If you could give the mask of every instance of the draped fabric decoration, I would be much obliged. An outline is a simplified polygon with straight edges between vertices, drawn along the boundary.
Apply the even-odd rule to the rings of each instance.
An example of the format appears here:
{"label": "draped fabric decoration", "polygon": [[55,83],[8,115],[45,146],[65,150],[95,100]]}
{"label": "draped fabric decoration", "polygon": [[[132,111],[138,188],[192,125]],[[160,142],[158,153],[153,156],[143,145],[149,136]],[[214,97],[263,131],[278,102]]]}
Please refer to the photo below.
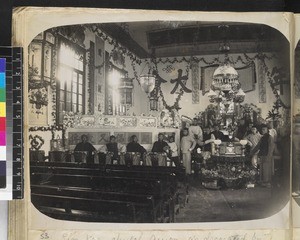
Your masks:
{"label": "draped fabric decoration", "polygon": [[193,61],[191,64],[191,68],[192,84],[192,104],[199,104],[199,99],[200,85],[199,78],[200,80],[199,73],[199,65],[198,63]]}
{"label": "draped fabric decoration", "polygon": [[265,70],[261,61],[262,60],[258,60],[257,68],[258,70],[258,89],[259,99],[259,103],[266,103],[266,75]]}

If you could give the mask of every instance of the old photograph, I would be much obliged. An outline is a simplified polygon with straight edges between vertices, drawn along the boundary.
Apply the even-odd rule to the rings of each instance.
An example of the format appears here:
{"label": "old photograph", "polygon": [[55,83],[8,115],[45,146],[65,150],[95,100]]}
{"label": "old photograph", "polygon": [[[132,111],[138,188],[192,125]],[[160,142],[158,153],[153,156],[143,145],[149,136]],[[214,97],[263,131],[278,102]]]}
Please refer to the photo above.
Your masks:
{"label": "old photograph", "polygon": [[[290,153],[291,105],[290,50],[289,42],[281,32],[267,25],[240,22],[170,21],[137,21],[68,25],[50,28],[37,35],[28,46],[28,86],[27,99],[28,133],[30,169],[30,196],[32,204],[42,214],[54,219],[85,222],[136,223],[178,223],[223,222],[262,219],[276,214],[288,203],[290,196]],[[295,195],[299,194],[299,186],[294,189]]]}
{"label": "old photograph", "polygon": [[298,104],[300,97],[300,70],[299,66],[300,56],[300,46],[299,41],[295,50],[295,82],[294,87],[295,85],[294,92],[295,90],[294,99],[295,97],[294,106],[293,127],[292,142],[293,140],[292,149],[293,153],[292,162],[292,196],[299,206],[300,204],[300,147],[299,149],[300,143],[300,113],[299,102]]}

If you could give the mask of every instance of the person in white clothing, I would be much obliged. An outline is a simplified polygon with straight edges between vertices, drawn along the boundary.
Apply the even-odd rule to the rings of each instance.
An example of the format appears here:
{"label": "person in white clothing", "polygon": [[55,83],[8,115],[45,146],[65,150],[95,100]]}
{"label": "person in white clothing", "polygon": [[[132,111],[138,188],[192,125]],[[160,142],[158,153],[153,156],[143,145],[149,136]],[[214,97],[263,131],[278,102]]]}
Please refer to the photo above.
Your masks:
{"label": "person in white clothing", "polygon": [[194,121],[193,122],[192,124],[188,129],[190,137],[191,135],[195,140],[202,141],[203,139],[203,132],[201,128],[198,124],[198,122],[196,118],[192,120]]}
{"label": "person in white clothing", "polygon": [[195,148],[196,144],[196,142],[194,138],[190,135],[189,136],[189,131],[186,127],[184,130],[183,128],[183,136],[181,139],[181,148],[182,158],[183,164],[185,168],[186,174],[189,175],[191,174],[191,153],[194,148]]}
{"label": "person in white clothing", "polygon": [[169,138],[169,142],[168,144],[170,148],[169,150],[170,152],[170,156],[172,164],[174,161],[175,166],[178,167],[180,166],[180,163],[178,155],[178,147],[176,143],[175,142],[174,136],[170,136]]}

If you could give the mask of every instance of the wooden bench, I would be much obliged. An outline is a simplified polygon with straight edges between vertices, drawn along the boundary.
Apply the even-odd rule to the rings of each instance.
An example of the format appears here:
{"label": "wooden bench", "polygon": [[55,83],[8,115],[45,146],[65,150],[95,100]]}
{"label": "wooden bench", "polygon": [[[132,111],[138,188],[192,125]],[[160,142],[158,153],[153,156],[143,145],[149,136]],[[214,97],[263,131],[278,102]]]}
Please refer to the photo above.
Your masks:
{"label": "wooden bench", "polygon": [[[66,197],[77,199],[100,199],[106,202],[108,207],[110,201],[130,203],[144,203],[143,207],[134,205],[134,209],[135,217],[130,218],[130,221],[147,222],[160,222],[166,220],[170,222],[174,222],[174,213],[176,194],[177,178],[183,171],[172,167],[134,166],[106,165],[105,167],[97,165],[93,166],[84,164],[72,163],[34,162],[31,166],[31,183],[33,200],[33,204],[43,212],[49,216],[56,216],[57,218],[72,219],[73,214],[76,219],[79,218],[83,221],[115,221],[110,214],[106,219],[102,220],[98,215],[81,208],[72,210],[72,215],[68,210],[63,207],[62,202],[66,201]],[[48,202],[44,199],[49,195],[54,196],[53,201],[62,197],[58,202],[59,207],[40,203]],[[81,218],[79,212],[84,212]]]}
{"label": "wooden bench", "polygon": [[[111,203],[110,207],[116,210],[114,205],[115,201],[120,202],[126,203],[126,207],[133,205],[134,208],[130,208],[130,210],[135,210],[129,215],[131,216],[128,221],[136,221],[138,217],[139,222],[158,222],[162,217],[162,200],[156,199],[151,195],[135,194],[124,193],[116,192],[111,192],[96,190],[85,188],[80,188],[74,187],[64,186],[38,185],[32,185],[31,188],[32,194],[39,195],[49,195],[63,198],[67,197],[71,198],[68,201],[72,198],[88,199],[93,200],[102,200],[106,202],[106,206],[108,206],[108,202],[112,202]],[[62,205],[58,201],[54,199],[54,202],[58,204],[61,208],[65,207],[65,212],[68,213],[73,210],[81,210],[88,211],[78,206],[72,207],[69,205],[66,207]],[[32,203],[41,206],[40,202],[34,202],[34,198]],[[53,202],[50,206],[46,201],[46,207],[53,207]],[[91,208],[89,211],[96,211],[97,208]],[[111,220],[108,215],[107,222]],[[123,215],[122,210],[118,214]],[[40,201],[40,198],[37,200]]]}

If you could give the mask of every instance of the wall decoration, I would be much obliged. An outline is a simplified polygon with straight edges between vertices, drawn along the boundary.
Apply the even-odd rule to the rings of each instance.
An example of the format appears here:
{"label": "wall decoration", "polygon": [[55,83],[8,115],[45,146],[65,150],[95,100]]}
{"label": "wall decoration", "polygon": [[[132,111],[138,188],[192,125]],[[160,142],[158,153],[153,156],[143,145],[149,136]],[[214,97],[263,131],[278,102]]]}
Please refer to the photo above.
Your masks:
{"label": "wall decoration", "polygon": [[191,68],[192,86],[192,104],[198,104],[200,99],[199,93],[200,87],[200,83],[199,68],[199,64],[196,62],[192,62],[191,64]]}
{"label": "wall decoration", "polygon": [[182,69],[178,69],[178,76],[176,79],[172,79],[171,78],[170,83],[174,84],[175,82],[175,85],[173,89],[170,93],[173,94],[175,93],[179,86],[180,86],[182,90],[183,88],[183,92],[184,91],[188,93],[190,93],[193,91],[191,90],[186,87],[186,83],[188,79],[188,76],[187,75],[183,76],[182,73]]}
{"label": "wall decoration", "polygon": [[[249,62],[246,66],[235,68],[238,73],[239,77],[239,81],[244,92],[248,92],[256,90],[255,89],[256,78],[255,65],[253,62]],[[202,95],[203,95],[209,91],[211,87],[213,72],[220,66],[216,64],[209,66],[201,67],[201,83],[200,90],[202,90]]]}
{"label": "wall decoration", "polygon": [[126,133],[124,132],[115,132],[114,135],[116,137],[116,141],[119,143],[124,144],[129,143],[125,140],[127,140]]}
{"label": "wall decoration", "polygon": [[109,65],[110,67],[109,59],[109,54],[106,50],[105,55],[105,114],[109,115],[113,115],[113,90],[109,85]]}
{"label": "wall decoration", "polygon": [[100,112],[104,113],[105,111],[105,93],[104,95],[105,87],[105,73],[104,75],[105,67],[105,62],[104,57],[105,59],[104,41],[97,36],[95,38],[95,53],[96,51],[95,58],[95,78],[96,86],[95,90],[96,100],[98,104],[97,108],[97,110],[95,105],[95,112]]}
{"label": "wall decoration", "polygon": [[139,140],[140,144],[150,144],[154,143],[152,141],[152,132],[141,132],[140,134],[140,138]]}
{"label": "wall decoration", "polygon": [[119,119],[119,126],[122,127],[136,127],[137,125],[137,118],[133,117],[121,117],[117,118]]}
{"label": "wall decoration", "polygon": [[175,109],[167,110],[169,109],[163,109],[161,112],[159,120],[160,120],[159,126],[161,127],[168,128],[180,128],[181,126],[181,119],[179,114],[177,110]]}
{"label": "wall decoration", "polygon": [[91,41],[90,40],[90,45],[89,49],[87,53],[87,63],[88,67],[87,82],[88,82],[87,87],[88,95],[87,106],[87,110],[88,114],[92,114],[94,113],[95,97],[95,82],[94,84],[95,78],[95,73],[94,69],[95,65],[95,43]]}
{"label": "wall decoration", "polygon": [[44,144],[44,140],[41,136],[37,135],[33,136],[34,135],[29,135],[30,144],[31,146],[31,150],[33,150],[37,151],[41,149],[41,148]]}
{"label": "wall decoration", "polygon": [[170,73],[174,71],[176,69],[171,65],[167,65],[166,67],[161,70],[165,72],[167,73]]}
{"label": "wall decoration", "polygon": [[257,66],[258,70],[258,75],[257,73],[258,79],[258,89],[259,99],[259,103],[266,103],[267,99],[266,94],[266,75],[265,70],[263,66],[263,65],[259,59],[258,62]]}
{"label": "wall decoration", "polygon": [[123,54],[122,49],[115,47],[112,51],[111,50],[110,57],[114,62],[115,64],[124,68],[125,66],[126,68],[125,63],[125,56]]}
{"label": "wall decoration", "polygon": [[110,141],[109,140],[110,133],[108,132],[94,132],[86,131],[86,132],[78,130],[79,131],[76,131],[68,132],[68,142],[70,146],[75,145],[80,142],[81,142],[81,137],[82,135],[86,135],[88,136],[88,140],[91,144],[96,145],[100,145],[105,144]]}
{"label": "wall decoration", "polygon": [[117,117],[101,116],[103,117],[98,117],[96,123],[95,121],[95,125],[106,127],[117,127]]}
{"label": "wall decoration", "polygon": [[141,62],[140,58],[135,55],[135,54],[125,47],[120,45],[118,42],[109,36],[101,29],[101,25],[96,25],[92,24],[94,25],[87,25],[86,27],[96,34],[96,36],[100,38],[104,41],[108,43],[116,48],[118,48],[121,53],[129,57],[132,62],[139,64],[141,64]]}
{"label": "wall decoration", "polygon": [[71,25],[67,26],[63,26],[55,28],[51,28],[52,33],[57,35],[58,34],[62,35],[63,36],[68,39],[74,43],[79,45],[83,47],[86,47],[84,46],[85,36],[85,32],[84,34],[85,27],[81,25]]}
{"label": "wall decoration", "polygon": [[109,132],[99,132],[98,135],[97,140],[97,144],[100,145],[105,144],[109,142],[110,134]]}
{"label": "wall decoration", "polygon": [[48,105],[48,93],[46,88],[44,87],[41,88],[34,89],[30,89],[28,94],[29,102],[31,105],[32,103],[32,108],[35,109],[35,113],[38,115],[41,114],[45,114],[43,110],[45,109],[43,107]]}
{"label": "wall decoration", "polygon": [[157,119],[154,117],[141,117],[140,119],[139,117],[138,126],[140,127],[144,127],[146,128],[149,127],[147,128],[152,127],[156,127],[157,125]]}

